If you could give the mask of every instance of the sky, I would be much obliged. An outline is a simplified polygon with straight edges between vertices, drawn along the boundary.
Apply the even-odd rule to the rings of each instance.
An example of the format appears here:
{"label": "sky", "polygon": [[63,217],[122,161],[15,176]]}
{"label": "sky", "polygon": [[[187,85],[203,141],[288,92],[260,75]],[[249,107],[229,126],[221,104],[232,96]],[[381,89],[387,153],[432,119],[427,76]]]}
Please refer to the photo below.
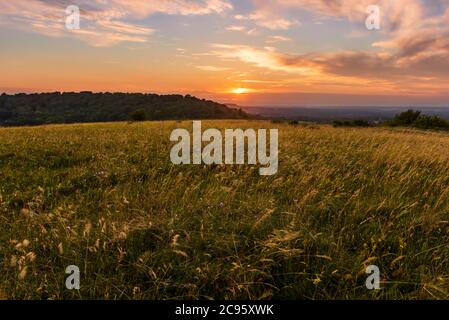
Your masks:
{"label": "sky", "polygon": [[[192,94],[204,98],[241,105],[274,106],[353,106],[449,106],[449,0],[177,0],[0,0],[0,92],[52,92],[56,91],[137,92]],[[66,29],[67,14],[66,7],[76,5],[80,10],[80,29]],[[367,28],[378,18],[379,28]],[[379,15],[371,9],[373,5],[377,6]]]}

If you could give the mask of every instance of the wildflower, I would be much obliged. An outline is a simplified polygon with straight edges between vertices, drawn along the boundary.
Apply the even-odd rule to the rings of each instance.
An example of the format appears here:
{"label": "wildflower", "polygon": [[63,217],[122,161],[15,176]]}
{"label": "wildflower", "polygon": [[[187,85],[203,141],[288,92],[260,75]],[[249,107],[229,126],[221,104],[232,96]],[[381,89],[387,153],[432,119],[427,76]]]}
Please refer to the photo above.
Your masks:
{"label": "wildflower", "polygon": [[31,217],[32,213],[29,209],[23,208],[22,210],[21,208],[20,214],[24,216],[26,218],[27,218]]}
{"label": "wildflower", "polygon": [[171,243],[171,247],[173,248],[178,246],[179,245],[178,242],[180,235],[178,234],[174,236]]}
{"label": "wildflower", "polygon": [[30,242],[29,240],[25,239],[22,241],[22,246],[25,248],[29,246]]}
{"label": "wildflower", "polygon": [[10,265],[11,267],[15,267],[17,264],[17,256],[13,255],[10,260]]}
{"label": "wildflower", "polygon": [[29,252],[26,256],[26,257],[29,261],[30,262],[34,262],[36,258],[36,254],[33,252]]}
{"label": "wildflower", "polygon": [[118,260],[120,262],[123,260],[126,255],[126,251],[124,249],[120,248],[117,250],[119,251]]}
{"label": "wildflower", "polygon": [[90,222],[86,224],[84,230],[84,236],[89,235],[92,229],[92,225]]}
{"label": "wildflower", "polygon": [[64,252],[63,245],[62,243],[59,243],[57,249],[58,247],[58,251],[60,255],[63,255]]}
{"label": "wildflower", "polygon": [[318,286],[321,281],[322,281],[320,277],[318,276],[313,280],[313,284],[316,286]]}
{"label": "wildflower", "polygon": [[127,236],[127,235],[126,233],[122,231],[122,232],[119,233],[118,238],[121,240],[126,240]]}
{"label": "wildflower", "polygon": [[40,225],[41,233],[43,234],[47,234],[47,229],[42,225]]}
{"label": "wildflower", "polygon": [[19,280],[24,280],[27,274],[27,266],[25,266],[25,268],[24,266],[18,275]]}
{"label": "wildflower", "polygon": [[135,296],[140,294],[141,290],[139,287],[134,287],[133,290],[133,295]]}
{"label": "wildflower", "polygon": [[178,255],[182,256],[186,258],[188,258],[188,256],[186,252],[179,250],[174,250],[172,251]]}

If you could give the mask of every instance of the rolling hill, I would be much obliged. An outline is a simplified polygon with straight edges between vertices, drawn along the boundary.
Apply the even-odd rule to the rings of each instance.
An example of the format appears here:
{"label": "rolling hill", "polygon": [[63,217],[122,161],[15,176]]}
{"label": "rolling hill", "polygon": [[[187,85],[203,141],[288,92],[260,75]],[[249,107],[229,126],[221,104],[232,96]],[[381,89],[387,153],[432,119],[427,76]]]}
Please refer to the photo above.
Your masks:
{"label": "rolling hill", "polygon": [[103,122],[126,121],[131,120],[133,113],[138,111],[144,114],[146,120],[204,119],[240,119],[249,117],[246,113],[240,110],[230,108],[225,105],[187,95],[166,95],[131,93],[94,93],[90,92],[70,93],[57,93],[25,94],[8,95],[3,93],[0,97],[0,126],[7,126],[34,125],[65,123]]}

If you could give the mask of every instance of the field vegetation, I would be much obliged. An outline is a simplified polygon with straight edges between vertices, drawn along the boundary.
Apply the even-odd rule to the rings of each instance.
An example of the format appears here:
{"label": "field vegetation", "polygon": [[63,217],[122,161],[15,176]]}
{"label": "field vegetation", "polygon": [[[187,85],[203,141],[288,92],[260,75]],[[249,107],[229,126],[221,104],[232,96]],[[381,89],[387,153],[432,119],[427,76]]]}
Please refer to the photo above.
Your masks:
{"label": "field vegetation", "polygon": [[[12,299],[361,299],[449,299],[449,136],[442,132],[430,132],[396,128],[335,128],[330,125],[297,126],[267,121],[203,121],[203,128],[278,128],[280,140],[279,173],[265,178],[259,175],[257,166],[178,166],[170,163],[170,132],[177,127],[191,129],[191,121],[180,121],[68,125],[0,129],[0,297]],[[380,268],[382,290],[368,291],[365,286],[365,267],[373,264]],[[81,270],[81,289],[72,291],[65,289],[65,267],[76,264]]]}

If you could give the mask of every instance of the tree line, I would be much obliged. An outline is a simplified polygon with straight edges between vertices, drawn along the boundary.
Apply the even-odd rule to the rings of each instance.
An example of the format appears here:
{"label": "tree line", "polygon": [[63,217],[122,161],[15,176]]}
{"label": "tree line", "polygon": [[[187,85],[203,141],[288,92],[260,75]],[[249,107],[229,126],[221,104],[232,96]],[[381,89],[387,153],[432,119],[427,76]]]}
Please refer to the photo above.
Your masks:
{"label": "tree line", "polygon": [[78,92],[26,94],[22,93],[13,95],[4,94],[0,95],[0,125],[6,126],[34,125],[64,123],[107,122],[119,121],[162,120],[205,119],[239,119],[248,118],[247,114],[240,109],[233,109],[222,104],[188,95],[167,95],[132,93],[95,93],[87,92]]}
{"label": "tree line", "polygon": [[[449,130],[449,121],[445,119],[438,116],[432,115],[426,115],[421,112],[422,111],[409,109],[409,110],[400,113],[395,115],[392,119],[381,124],[383,125],[393,127],[410,127],[422,129]],[[368,127],[377,125],[373,123],[365,120],[334,120],[333,123],[334,127]]]}

